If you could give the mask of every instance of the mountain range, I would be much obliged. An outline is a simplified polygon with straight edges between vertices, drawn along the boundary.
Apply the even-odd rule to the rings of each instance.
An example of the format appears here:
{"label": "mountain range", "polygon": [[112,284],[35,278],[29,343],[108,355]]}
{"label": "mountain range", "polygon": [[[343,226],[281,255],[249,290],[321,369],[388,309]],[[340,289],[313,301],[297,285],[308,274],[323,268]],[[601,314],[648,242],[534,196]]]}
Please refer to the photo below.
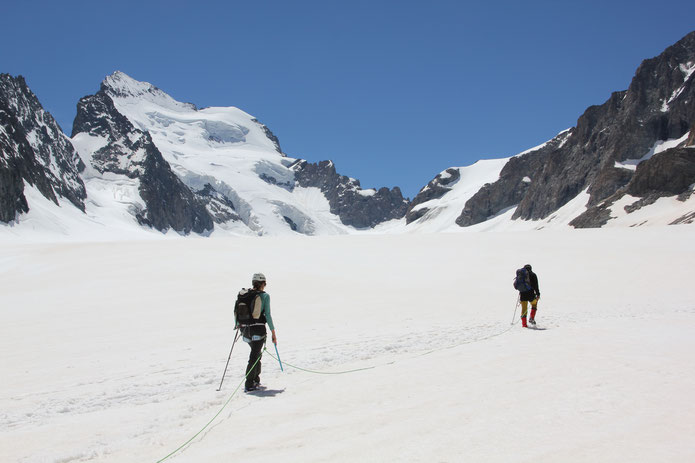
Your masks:
{"label": "mountain range", "polygon": [[0,224],[0,234],[19,236],[140,236],[144,234],[219,235],[338,234],[342,233],[522,229],[680,224],[695,222],[695,84],[695,31],[654,58],[643,61],[627,90],[616,92],[602,105],[589,107],[573,126],[540,146],[507,158],[479,161],[471,166],[449,168],[437,175],[411,200],[404,198],[399,188],[362,189],[359,181],[339,174],[331,160],[313,163],[286,155],[273,131],[252,116],[235,107],[201,107],[177,101],[159,88],[118,71],[106,77],[97,93],[80,98],[71,134],[68,138],[21,77],[0,74]]}

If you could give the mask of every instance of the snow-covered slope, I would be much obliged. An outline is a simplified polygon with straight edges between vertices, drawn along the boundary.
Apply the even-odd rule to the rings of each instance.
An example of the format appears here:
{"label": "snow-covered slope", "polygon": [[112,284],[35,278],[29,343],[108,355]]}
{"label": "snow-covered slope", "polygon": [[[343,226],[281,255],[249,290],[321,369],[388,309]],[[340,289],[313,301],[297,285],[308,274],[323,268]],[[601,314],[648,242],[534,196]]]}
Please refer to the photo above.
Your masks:
{"label": "snow-covered slope", "polygon": [[[283,234],[298,232],[306,235],[351,233],[355,231],[353,227],[345,225],[339,216],[333,212],[326,196],[319,187],[301,187],[295,179],[297,166],[306,165],[284,155],[280,150],[279,143],[268,128],[240,109],[229,107],[214,107],[199,109],[190,104],[178,102],[162,91],[148,83],[136,81],[120,71],[105,78],[102,87],[102,98],[111,102],[116,113],[105,117],[115,120],[122,114],[136,131],[149,134],[154,145],[179,179],[193,192],[220,199],[227,207],[220,213],[220,202],[206,206],[216,224],[213,233],[219,234],[225,232],[266,235]],[[99,113],[83,117],[87,123],[77,122],[73,132],[73,142],[85,161],[94,164],[107,140],[103,130],[95,130],[89,122],[103,116]],[[97,175],[88,184],[88,189],[95,183],[104,186],[103,175]],[[353,190],[360,190],[359,182],[353,181],[348,186]],[[103,170],[113,172],[123,166],[111,167],[107,165]],[[132,178],[137,175],[128,175],[127,166],[124,172],[116,172]]]}
{"label": "snow-covered slope", "polygon": [[421,190],[418,196],[427,198],[418,203],[409,211],[409,216],[414,219],[408,224],[402,221],[397,228],[392,224],[385,224],[381,229],[391,228],[394,232],[398,228],[412,232],[435,232],[456,230],[456,220],[467,201],[486,184],[494,182],[499,178],[500,172],[510,159],[508,157],[503,159],[481,160],[470,166],[450,168],[442,172],[431,182]]}
{"label": "snow-covered slope", "polygon": [[513,230],[575,227],[580,228],[695,224],[695,31],[659,55],[641,63],[628,90],[614,93],[603,105],[589,107],[574,126],[541,145],[507,158],[480,161],[471,166],[447,168],[428,183],[412,201],[404,199],[399,189],[362,190],[358,180],[340,175],[331,161],[313,163],[283,155],[279,141],[268,128],[240,109],[229,107],[200,108],[177,101],[157,87],[117,72],[105,78],[99,91],[80,100],[70,143],[21,80],[3,74],[0,117],[0,181],[0,234],[21,239],[40,239],[43,228],[46,239],[108,239],[120,235],[150,237],[154,229],[159,233],[211,235],[326,235],[330,234]]}
{"label": "snow-covered slope", "polygon": [[[414,235],[182,239],[136,242],[15,245],[0,242],[2,380],[0,390],[0,461],[23,463],[157,463],[194,436],[193,441],[162,463],[215,463],[239,459],[260,462],[622,462],[694,462],[692,439],[695,423],[693,352],[695,348],[695,292],[691,271],[695,245],[691,231],[681,226],[590,230]],[[243,342],[236,343],[221,392],[219,386],[234,334],[232,308],[235,293],[259,270],[266,274],[284,373],[269,353],[263,355],[262,381],[269,389],[264,397],[234,391],[241,382],[249,350]],[[542,293],[537,319],[544,332],[521,329],[512,280],[515,269],[529,262],[538,274]]]}
{"label": "snow-covered slope", "polygon": [[120,71],[106,77],[97,93],[81,98],[69,140],[27,87],[23,79],[3,74],[0,81],[0,224],[0,231],[4,236],[30,240],[43,239],[96,240],[151,236],[153,230],[159,233],[214,235],[338,234],[353,233],[404,215],[408,204],[397,187],[363,191],[358,180],[340,175],[330,160],[315,164],[283,155],[278,140],[269,129],[247,113],[233,107],[197,109],[193,104],[179,102],[149,83],[136,81]]}
{"label": "snow-covered slope", "polygon": [[[695,182],[695,68],[695,31],[656,57],[642,62],[627,90],[613,93],[603,105],[589,107],[579,118],[576,126],[559,134],[547,143],[511,157],[500,171],[497,179],[482,187],[463,204],[456,203],[461,212],[454,222],[459,226],[471,229],[494,228],[495,223],[507,228],[543,228],[569,225],[580,228],[600,227],[609,224],[617,226],[692,223],[695,212],[691,199]],[[418,225],[426,220],[425,214],[410,210],[407,219],[410,225]],[[429,187],[413,200],[414,207],[422,208],[419,202],[432,199]],[[443,200],[458,193],[440,190],[437,199]],[[671,198],[673,204],[666,206],[660,198]]]}
{"label": "snow-covered slope", "polygon": [[[577,218],[591,209],[591,197],[586,189],[546,218],[533,220],[525,220],[515,217],[518,202],[487,216],[485,220],[462,228],[457,223],[469,200],[499,179],[502,171],[512,158],[481,160],[470,166],[450,168],[442,172],[419,193],[424,196],[433,189],[439,189],[433,198],[417,204],[409,211],[408,216],[412,221],[401,220],[389,222],[376,227],[375,231],[381,233],[424,232],[462,232],[530,230],[572,228],[571,223]],[[625,194],[606,207],[609,216],[606,227],[626,227],[675,224],[692,226],[695,221],[695,177],[694,182],[685,193],[660,195],[652,200],[645,201],[642,197]],[[642,159],[620,163],[618,167],[634,171],[640,163],[684,143],[688,135],[677,139],[657,142]],[[523,177],[520,182],[529,184],[534,181],[529,177]],[[688,151],[695,160],[695,147],[689,147]],[[542,145],[517,156],[530,153],[544,146]]]}

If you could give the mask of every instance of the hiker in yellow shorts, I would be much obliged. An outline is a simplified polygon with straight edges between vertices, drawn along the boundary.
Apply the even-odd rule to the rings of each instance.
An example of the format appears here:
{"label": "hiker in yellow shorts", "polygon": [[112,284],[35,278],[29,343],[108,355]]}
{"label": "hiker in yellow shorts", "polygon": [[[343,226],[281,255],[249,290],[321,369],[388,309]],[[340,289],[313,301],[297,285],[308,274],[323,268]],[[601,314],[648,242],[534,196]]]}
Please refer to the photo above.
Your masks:
{"label": "hiker in yellow shorts", "polygon": [[537,306],[540,294],[537,275],[533,272],[531,264],[527,264],[521,269],[517,270],[517,275],[513,286],[519,291],[522,309],[521,316],[522,326],[527,327],[528,302],[531,302],[531,312],[528,322],[535,327],[536,323],[535,318],[537,310]]}

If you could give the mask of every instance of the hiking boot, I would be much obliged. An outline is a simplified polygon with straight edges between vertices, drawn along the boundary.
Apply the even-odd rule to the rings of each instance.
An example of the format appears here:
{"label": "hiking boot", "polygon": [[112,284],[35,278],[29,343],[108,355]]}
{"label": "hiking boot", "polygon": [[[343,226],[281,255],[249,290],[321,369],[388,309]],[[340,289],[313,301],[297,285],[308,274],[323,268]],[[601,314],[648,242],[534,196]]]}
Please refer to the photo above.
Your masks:
{"label": "hiking boot", "polygon": [[259,386],[254,384],[254,385],[247,387],[245,387],[244,391],[246,392],[250,392],[257,391],[259,388]]}
{"label": "hiking boot", "polygon": [[527,325],[527,321],[526,317],[521,317],[522,325],[522,327],[528,327]]}
{"label": "hiking boot", "polygon": [[536,325],[536,323],[534,319],[532,318],[531,317],[528,321],[528,323],[534,326]]}

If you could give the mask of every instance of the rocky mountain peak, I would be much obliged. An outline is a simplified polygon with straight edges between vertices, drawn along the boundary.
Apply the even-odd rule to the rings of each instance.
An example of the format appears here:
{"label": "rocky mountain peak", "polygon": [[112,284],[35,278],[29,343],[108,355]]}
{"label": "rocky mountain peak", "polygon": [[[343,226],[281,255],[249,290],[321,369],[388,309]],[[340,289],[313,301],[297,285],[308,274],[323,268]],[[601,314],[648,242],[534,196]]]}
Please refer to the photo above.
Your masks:
{"label": "rocky mountain peak", "polygon": [[[669,140],[677,140],[689,133],[695,121],[695,31],[654,58],[643,61],[637,70],[627,91],[616,92],[602,105],[589,107],[562,141],[547,144],[541,149],[511,159],[502,171],[499,180],[483,188],[467,202],[457,222],[461,227],[479,223],[507,208],[516,205],[513,219],[536,220],[545,219],[583,192],[588,192],[590,209],[619,194],[623,195],[635,172],[624,163],[633,165],[645,159],[661,144]],[[600,226],[605,222],[606,214],[593,214],[598,220],[581,220],[573,222],[575,226]],[[523,183],[518,180],[528,176],[529,182]]]}
{"label": "rocky mountain peak", "polygon": [[[695,178],[695,110],[695,31],[660,54],[641,63],[627,90],[614,92],[604,104],[589,107],[573,126],[542,145],[512,157],[480,161],[470,166],[446,169],[429,182],[411,202],[395,188],[363,189],[358,180],[339,174],[331,160],[314,163],[286,156],[270,129],[237,107],[198,108],[178,101],[150,83],[137,81],[119,70],[104,79],[98,92],[80,99],[70,141],[65,137],[51,116],[45,112],[22,78],[0,75],[0,221],[10,222],[31,208],[24,191],[28,185],[58,205],[63,197],[88,214],[90,221],[101,221],[101,212],[124,223],[144,225],[165,232],[206,234],[219,229],[235,234],[331,234],[371,228],[386,221],[406,219],[383,228],[390,230],[447,230],[455,224],[464,227],[487,222],[492,227],[519,219],[520,226],[539,228],[551,223],[579,227],[598,227],[617,217],[645,209],[665,195],[691,205]],[[695,210],[677,207],[678,217],[670,223],[695,222]],[[94,200],[85,201],[87,191],[95,191]]]}
{"label": "rocky mountain peak", "polygon": [[209,232],[213,227],[213,220],[205,208],[204,202],[177,177],[153,141],[150,133],[136,128],[130,120],[117,109],[113,99],[128,99],[135,103],[142,98],[151,102],[155,101],[174,106],[181,105],[164,93],[149,84],[135,81],[124,74],[117,72],[107,78],[98,93],[81,98],[73,127],[73,138],[78,145],[86,139],[97,140],[97,146],[91,149],[84,148],[84,154],[93,169],[101,174],[114,174],[137,180],[137,186],[144,208],[136,200],[130,209],[138,222],[164,232],[171,229],[183,234]]}
{"label": "rocky mountain peak", "polygon": [[[73,129],[73,139],[89,153],[90,163],[100,174],[111,173],[139,180],[139,195],[146,203],[144,209],[134,203],[133,210],[141,222],[162,230],[170,227],[178,231],[201,231],[194,225],[204,224],[216,227],[241,229],[260,234],[289,230],[314,235],[320,227],[340,232],[347,226],[368,228],[386,220],[402,217],[408,204],[398,189],[362,190],[357,180],[339,175],[330,160],[317,165],[289,158],[281,151],[279,141],[269,129],[252,116],[235,107],[211,107],[198,110],[194,106],[180,103],[150,84],[136,81],[123,73],[118,71],[105,79],[99,92],[80,101]],[[165,209],[187,205],[188,212],[178,211],[174,222],[167,222]],[[330,205],[330,215],[312,208],[321,203],[320,194]],[[161,184],[165,178],[169,192],[148,183],[155,180]],[[181,197],[180,202],[166,198],[166,192]],[[156,175],[147,172],[156,166],[160,167]],[[342,224],[335,223],[336,215]],[[206,214],[211,220],[202,220]],[[204,205],[208,213],[199,208]]]}
{"label": "rocky mountain peak", "polygon": [[86,194],[85,186],[79,174],[85,167],[73,147],[53,117],[43,109],[38,99],[28,87],[23,76],[13,77],[7,74],[0,74],[0,220],[7,222],[14,219],[18,213],[28,212],[30,206],[26,200],[24,189],[27,184],[34,187],[46,198],[58,204],[60,198],[64,198],[81,210],[85,209],[84,201]]}
{"label": "rocky mountain peak", "polygon": [[196,110],[196,106],[190,103],[183,103],[176,100],[166,93],[155,86],[147,82],[141,82],[134,79],[121,71],[116,71],[104,79],[101,85],[101,91],[103,91],[112,98],[139,103],[143,101],[148,101],[166,108]]}
{"label": "rocky mountain peak", "polygon": [[406,214],[409,203],[407,199],[403,198],[401,190],[397,187],[391,189],[384,187],[377,190],[371,189],[363,190],[358,180],[337,173],[334,163],[329,160],[316,163],[310,163],[304,160],[297,160],[291,167],[294,171],[297,184],[302,187],[314,187],[319,188],[328,200],[331,212],[339,217],[343,224],[357,228],[371,228],[382,222],[401,218]]}

